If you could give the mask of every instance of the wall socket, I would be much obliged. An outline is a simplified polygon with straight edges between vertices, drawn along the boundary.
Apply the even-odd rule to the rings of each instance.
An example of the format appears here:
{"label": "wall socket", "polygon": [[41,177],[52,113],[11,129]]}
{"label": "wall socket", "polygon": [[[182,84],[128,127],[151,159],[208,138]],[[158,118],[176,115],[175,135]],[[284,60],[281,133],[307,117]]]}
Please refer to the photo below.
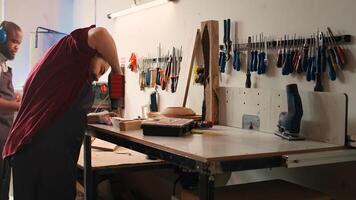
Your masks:
{"label": "wall socket", "polygon": [[245,129],[255,130],[259,131],[260,129],[260,120],[259,116],[255,115],[243,114],[242,119],[242,128]]}

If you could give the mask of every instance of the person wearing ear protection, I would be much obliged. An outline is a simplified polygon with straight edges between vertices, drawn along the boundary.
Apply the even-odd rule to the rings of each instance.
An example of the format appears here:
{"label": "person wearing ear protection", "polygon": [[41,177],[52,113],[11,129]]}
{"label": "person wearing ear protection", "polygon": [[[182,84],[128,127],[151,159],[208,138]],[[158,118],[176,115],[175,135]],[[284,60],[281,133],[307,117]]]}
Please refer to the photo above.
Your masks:
{"label": "person wearing ear protection", "polygon": [[3,155],[12,169],[14,200],[74,200],[76,195],[76,180],[77,162],[86,126],[88,121],[93,122],[93,119],[88,118],[87,114],[93,103],[92,82],[97,80],[111,67],[111,75],[118,78],[123,76],[119,63],[116,46],[112,37],[106,29],[101,27],[90,26],[85,28],[77,29],[61,39],[58,43],[51,47],[33,68],[25,84],[21,106],[4,147]]}
{"label": "person wearing ear protection", "polygon": [[[13,86],[12,81],[12,68],[7,65],[7,60],[13,60],[17,52],[22,41],[23,34],[21,28],[13,22],[3,21],[0,25],[0,150],[1,154],[5,142],[10,130],[14,117],[14,113],[19,109],[20,105],[20,99],[15,95]],[[3,164],[2,158],[0,158],[0,172],[2,172]],[[1,188],[1,181],[0,186]]]}

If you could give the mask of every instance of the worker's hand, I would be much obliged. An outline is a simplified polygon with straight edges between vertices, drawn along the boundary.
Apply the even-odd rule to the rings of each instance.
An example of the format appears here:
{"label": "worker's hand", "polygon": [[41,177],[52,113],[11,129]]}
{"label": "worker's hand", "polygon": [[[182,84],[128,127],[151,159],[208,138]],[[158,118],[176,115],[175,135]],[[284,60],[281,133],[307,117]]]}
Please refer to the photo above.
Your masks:
{"label": "worker's hand", "polygon": [[15,101],[17,102],[21,102],[22,97],[21,93],[17,92],[15,94]]}
{"label": "worker's hand", "polygon": [[99,123],[110,125],[112,124],[111,121],[111,117],[115,117],[117,116],[116,113],[111,112],[109,113],[100,114],[98,117]]}
{"label": "worker's hand", "polygon": [[13,108],[13,111],[18,111],[20,108],[21,102],[16,99],[14,100],[13,101],[12,99],[11,104]]}

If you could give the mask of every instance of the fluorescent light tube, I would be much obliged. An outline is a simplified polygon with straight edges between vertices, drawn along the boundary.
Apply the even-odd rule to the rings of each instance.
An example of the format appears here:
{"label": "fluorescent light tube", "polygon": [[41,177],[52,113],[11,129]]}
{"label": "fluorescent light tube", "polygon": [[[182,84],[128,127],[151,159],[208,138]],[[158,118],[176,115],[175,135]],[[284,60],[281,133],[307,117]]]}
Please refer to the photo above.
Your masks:
{"label": "fluorescent light tube", "polygon": [[155,0],[148,3],[145,3],[141,5],[135,6],[131,8],[120,11],[114,13],[110,13],[106,16],[110,19],[111,19],[122,16],[131,14],[132,13],[138,12],[142,10],[150,8],[164,4],[175,0]]}

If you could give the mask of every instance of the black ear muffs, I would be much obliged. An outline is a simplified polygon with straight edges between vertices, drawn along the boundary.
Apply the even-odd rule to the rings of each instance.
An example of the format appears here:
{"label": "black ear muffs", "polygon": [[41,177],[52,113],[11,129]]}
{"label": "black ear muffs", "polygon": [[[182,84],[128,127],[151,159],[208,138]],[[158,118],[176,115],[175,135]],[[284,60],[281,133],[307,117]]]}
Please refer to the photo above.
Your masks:
{"label": "black ear muffs", "polygon": [[7,41],[7,33],[4,26],[0,26],[0,44],[5,44]]}

